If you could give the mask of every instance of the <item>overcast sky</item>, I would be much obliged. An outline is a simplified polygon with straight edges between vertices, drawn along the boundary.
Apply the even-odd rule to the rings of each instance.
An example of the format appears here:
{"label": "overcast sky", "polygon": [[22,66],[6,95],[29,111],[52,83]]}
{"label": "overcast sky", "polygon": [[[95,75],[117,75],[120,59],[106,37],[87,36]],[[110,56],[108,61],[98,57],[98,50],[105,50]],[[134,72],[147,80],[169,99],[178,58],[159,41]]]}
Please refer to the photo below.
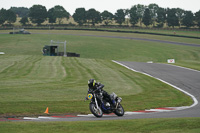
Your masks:
{"label": "overcast sky", "polygon": [[114,13],[119,9],[129,9],[134,5],[140,4],[147,5],[154,3],[158,4],[160,7],[167,8],[167,7],[172,8],[177,8],[177,7],[181,8],[185,10],[189,10],[193,12],[194,13],[200,10],[200,0],[0,0],[0,8],[8,9],[11,7],[25,7],[29,8],[36,4],[39,4],[44,6],[48,9],[47,10],[55,6],[56,5],[60,5],[64,7],[72,16],[76,9],[77,8],[83,7],[87,10],[91,8],[93,8],[100,12],[102,12],[105,10]]}

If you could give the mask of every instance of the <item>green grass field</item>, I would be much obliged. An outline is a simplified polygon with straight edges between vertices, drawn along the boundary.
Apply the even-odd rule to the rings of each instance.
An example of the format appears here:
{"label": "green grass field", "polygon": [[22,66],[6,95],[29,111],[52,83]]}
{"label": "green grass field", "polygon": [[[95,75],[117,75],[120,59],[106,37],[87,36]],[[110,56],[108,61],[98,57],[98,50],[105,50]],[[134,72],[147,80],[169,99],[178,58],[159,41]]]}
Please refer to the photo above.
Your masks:
{"label": "green grass field", "polygon": [[[156,42],[151,42],[135,40],[131,40],[110,38],[95,37],[85,36],[75,36],[76,34],[87,35],[93,35],[116,36],[144,38],[162,40],[180,42],[199,44],[199,39],[192,39],[184,38],[170,37],[150,35],[133,34],[123,33],[125,34],[119,33],[100,32],[86,31],[64,31],[60,30],[56,31],[50,31],[46,30],[42,31],[33,30],[32,33],[47,33],[43,35],[36,35],[34,34],[25,36],[21,35],[14,35],[16,36],[8,35],[1,35],[0,39],[3,43],[0,49],[8,54],[34,55],[41,55],[41,50],[44,45],[50,43],[50,40],[60,40],[62,41],[67,40],[67,51],[75,52],[81,54],[81,58],[90,58],[112,60],[119,60],[134,61],[145,62],[150,61],[166,63],[167,59],[172,59],[170,58],[176,59],[177,65],[188,67],[200,70],[199,55],[200,50],[198,47],[176,46],[178,45],[160,43]],[[61,34],[72,34],[70,35],[59,35]],[[9,41],[7,41],[7,37],[9,37]],[[7,31],[0,31],[6,33]],[[31,47],[33,43],[34,47]],[[8,45],[3,45],[5,43]]]}
{"label": "green grass field", "polygon": [[17,133],[15,132],[26,133],[28,132],[47,133],[51,132],[56,133],[72,133],[77,132],[86,133],[90,132],[105,133],[117,133],[121,132],[126,133],[142,133],[140,132],[149,133],[199,133],[200,131],[200,118],[164,118],[162,119],[153,119],[131,120],[120,120],[104,121],[100,121],[78,122],[4,122],[0,124],[1,133]]}
{"label": "green grass field", "polygon": [[[166,63],[167,59],[172,58],[176,58],[176,65],[186,66],[195,69],[200,70],[200,48],[196,47],[182,46],[152,42],[120,39],[84,36],[76,36],[75,34],[93,35],[126,36],[146,37],[147,38],[178,41],[176,38],[145,35],[96,32],[78,31],[50,31],[47,33],[63,33],[72,35],[44,34],[18,35],[0,34],[0,52],[5,52],[5,55],[0,55],[0,116],[25,116],[42,115],[48,106],[50,114],[83,113],[89,113],[88,102],[83,101],[87,93],[87,83],[88,79],[93,78],[105,84],[105,88],[109,93],[114,92],[123,98],[123,105],[126,111],[130,111],[154,108],[159,107],[191,105],[193,101],[190,97],[159,81],[141,74],[133,72],[112,62],[111,60],[130,61],[146,62],[151,61],[161,63]],[[50,40],[67,41],[67,51],[79,53],[82,58],[78,58],[47,56],[43,56],[41,50],[44,45],[49,44]],[[36,123],[19,123],[30,129],[37,125]],[[185,39],[185,42],[199,44],[197,39]],[[18,125],[1,122],[8,126],[12,126],[16,127]],[[56,123],[55,121],[56,126],[62,126],[69,123]],[[30,31],[33,33],[39,32],[43,33],[48,31]],[[2,126],[4,132],[6,132],[6,126]],[[80,123],[74,122],[72,127]],[[127,121],[130,125],[134,120]],[[92,123],[85,122],[86,126]],[[76,131],[73,129],[69,129],[71,132]],[[139,124],[143,124],[143,119]],[[41,126],[38,130],[43,130]],[[199,119],[193,120],[199,122]],[[171,131],[176,131],[176,128]],[[120,121],[119,124],[124,122]],[[194,130],[196,127],[192,127]]]}

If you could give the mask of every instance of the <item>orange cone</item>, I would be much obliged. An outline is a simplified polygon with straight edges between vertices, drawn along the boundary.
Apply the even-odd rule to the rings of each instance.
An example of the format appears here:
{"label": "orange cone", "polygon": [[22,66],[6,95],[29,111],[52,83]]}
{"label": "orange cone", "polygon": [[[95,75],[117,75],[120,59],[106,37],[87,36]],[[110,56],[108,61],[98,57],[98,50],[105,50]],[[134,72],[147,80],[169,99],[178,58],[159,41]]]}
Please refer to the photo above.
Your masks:
{"label": "orange cone", "polygon": [[45,113],[44,111],[44,113],[49,114],[49,111],[47,110],[49,110],[47,106]]}

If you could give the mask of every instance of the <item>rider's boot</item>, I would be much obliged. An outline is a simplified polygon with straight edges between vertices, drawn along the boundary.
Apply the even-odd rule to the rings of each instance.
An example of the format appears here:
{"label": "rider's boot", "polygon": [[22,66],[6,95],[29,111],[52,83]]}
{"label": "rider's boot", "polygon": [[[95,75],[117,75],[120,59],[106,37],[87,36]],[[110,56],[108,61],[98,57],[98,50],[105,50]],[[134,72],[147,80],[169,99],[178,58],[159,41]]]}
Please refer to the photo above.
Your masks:
{"label": "rider's boot", "polygon": [[116,102],[114,98],[110,96],[110,99],[111,103],[113,106],[114,108],[116,106]]}
{"label": "rider's boot", "polygon": [[113,98],[112,103],[114,107],[116,106],[116,102]]}

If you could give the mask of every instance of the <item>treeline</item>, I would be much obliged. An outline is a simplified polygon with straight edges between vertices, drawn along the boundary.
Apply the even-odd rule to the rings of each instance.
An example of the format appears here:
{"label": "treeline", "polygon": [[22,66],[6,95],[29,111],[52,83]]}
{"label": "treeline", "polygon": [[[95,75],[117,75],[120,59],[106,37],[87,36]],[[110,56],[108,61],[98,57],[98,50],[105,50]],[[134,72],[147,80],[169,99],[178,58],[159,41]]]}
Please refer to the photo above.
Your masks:
{"label": "treeline", "polygon": [[0,11],[0,25],[4,25],[6,23],[11,24],[16,22],[17,15],[21,18],[20,22],[22,25],[26,25],[30,23],[30,21],[35,24],[40,25],[45,21],[48,20],[49,23],[53,25],[57,22],[61,25],[64,18],[69,19],[71,16],[77,24],[81,26],[84,25],[91,25],[95,26],[95,24],[103,23],[105,25],[112,25],[113,22],[117,23],[121,26],[123,24],[130,25],[134,27],[138,24],[142,27],[143,23],[146,27],[150,26],[162,28],[166,24],[168,27],[183,26],[188,28],[198,26],[200,29],[200,10],[195,13],[178,8],[164,8],[160,7],[156,4],[151,4],[147,6],[139,4],[133,6],[129,9],[118,9],[115,14],[110,13],[112,12],[106,11],[100,12],[92,8],[86,11],[85,8],[77,8],[74,14],[72,15],[60,5],[55,6],[47,11],[46,7],[41,5],[34,5],[30,8],[18,7],[12,7],[8,10],[2,8]]}

